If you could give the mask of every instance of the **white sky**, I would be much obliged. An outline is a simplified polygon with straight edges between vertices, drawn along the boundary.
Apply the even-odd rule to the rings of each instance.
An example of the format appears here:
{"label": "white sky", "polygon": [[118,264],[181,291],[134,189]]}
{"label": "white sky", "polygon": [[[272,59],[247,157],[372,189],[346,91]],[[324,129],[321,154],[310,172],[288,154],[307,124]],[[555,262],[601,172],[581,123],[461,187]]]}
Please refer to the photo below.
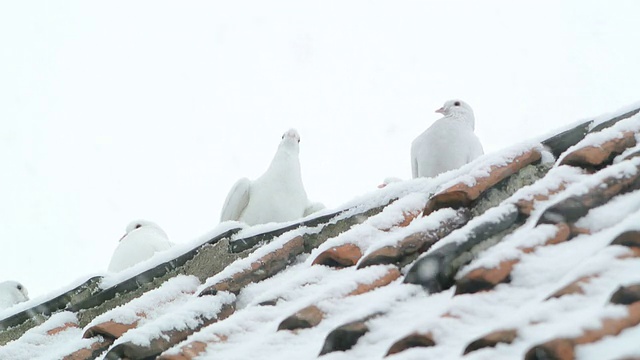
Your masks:
{"label": "white sky", "polygon": [[409,149],[411,140],[439,117],[433,111],[454,96],[469,102],[476,113],[476,131],[488,153],[575,122],[640,101],[640,30],[637,24],[639,1],[466,1],[189,1],[88,2],[6,1],[0,3],[0,162],[2,169],[0,193],[0,280],[21,280],[33,297],[52,291],[88,274],[104,271],[127,223],[141,217],[161,224],[174,242],[189,241],[217,225],[220,209],[229,188],[239,177],[257,178],[266,168],[284,131],[293,126],[300,131],[303,179],[310,198],[334,207],[372,189],[387,176],[410,177]]}

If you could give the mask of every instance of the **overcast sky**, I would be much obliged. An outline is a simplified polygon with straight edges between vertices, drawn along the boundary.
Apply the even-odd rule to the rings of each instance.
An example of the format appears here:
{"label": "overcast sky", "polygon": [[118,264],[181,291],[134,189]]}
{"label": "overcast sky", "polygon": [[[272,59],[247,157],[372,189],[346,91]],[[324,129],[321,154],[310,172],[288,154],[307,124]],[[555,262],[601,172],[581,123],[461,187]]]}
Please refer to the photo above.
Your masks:
{"label": "overcast sky", "polygon": [[301,169],[309,197],[334,208],[356,196],[371,191],[387,176],[410,178],[410,142],[440,116],[433,111],[450,98],[462,98],[475,109],[477,133],[489,153],[570,124],[640,101],[640,34],[637,23],[639,1],[468,1],[107,1],[4,1],[0,3],[0,150],[2,171],[0,193],[0,280],[21,280],[33,296],[46,294],[90,274],[104,271],[127,223],[138,218],[156,221],[175,242],[189,241],[217,225],[221,206],[230,187],[240,177],[256,178],[266,169],[284,131],[294,126],[301,133]]}

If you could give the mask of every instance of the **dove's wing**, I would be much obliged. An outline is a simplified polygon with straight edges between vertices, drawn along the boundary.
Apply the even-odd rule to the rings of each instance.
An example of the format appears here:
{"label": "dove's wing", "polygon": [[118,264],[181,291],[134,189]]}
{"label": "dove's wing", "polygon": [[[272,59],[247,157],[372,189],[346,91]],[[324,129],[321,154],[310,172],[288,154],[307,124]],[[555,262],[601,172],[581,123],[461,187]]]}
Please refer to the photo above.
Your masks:
{"label": "dove's wing", "polygon": [[478,138],[474,136],[475,137],[475,141],[471,142],[471,148],[469,156],[470,156],[467,162],[470,162],[475,159],[483,155],[484,153],[482,145]]}
{"label": "dove's wing", "polygon": [[248,204],[250,197],[250,191],[251,181],[245,177],[236,182],[230,191],[225,201],[221,214],[221,221],[233,220],[237,221]]}
{"label": "dove's wing", "polygon": [[418,172],[417,153],[415,139],[412,144],[411,151],[411,157],[412,177],[414,179],[419,177]]}
{"label": "dove's wing", "polygon": [[325,205],[319,202],[313,202],[315,203],[310,203],[305,209],[303,216],[305,217],[318,211],[325,209]]}

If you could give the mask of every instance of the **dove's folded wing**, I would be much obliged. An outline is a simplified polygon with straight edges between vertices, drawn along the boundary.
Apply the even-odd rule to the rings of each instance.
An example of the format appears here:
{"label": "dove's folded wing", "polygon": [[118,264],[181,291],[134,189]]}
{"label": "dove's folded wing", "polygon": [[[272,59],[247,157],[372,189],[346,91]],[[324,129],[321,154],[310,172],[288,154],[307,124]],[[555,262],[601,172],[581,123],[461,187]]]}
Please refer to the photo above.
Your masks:
{"label": "dove's folded wing", "polygon": [[305,217],[309,215],[319,211],[325,209],[325,205],[319,202],[314,202],[309,204],[308,205],[305,209],[303,216],[305,216]]}
{"label": "dove's folded wing", "polygon": [[475,137],[475,141],[470,144],[471,148],[469,154],[470,156],[467,162],[470,162],[475,159],[483,155],[484,153],[483,147],[481,143],[477,137]]}
{"label": "dove's folded wing", "polygon": [[221,214],[221,221],[226,221],[231,220],[238,221],[242,213],[248,204],[250,197],[250,193],[251,181],[245,177],[236,182],[230,191],[225,201]]}

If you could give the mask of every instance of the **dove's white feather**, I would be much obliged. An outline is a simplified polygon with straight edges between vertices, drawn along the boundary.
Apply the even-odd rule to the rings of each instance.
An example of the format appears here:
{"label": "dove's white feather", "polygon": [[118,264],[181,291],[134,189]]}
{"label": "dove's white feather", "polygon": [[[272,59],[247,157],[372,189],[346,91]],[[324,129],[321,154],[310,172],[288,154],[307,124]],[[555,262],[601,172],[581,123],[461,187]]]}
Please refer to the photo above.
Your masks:
{"label": "dove's white feather", "polygon": [[449,100],[442,108],[436,111],[445,114],[443,118],[439,119],[413,141],[411,149],[412,178],[423,177],[432,177],[447,171],[458,168],[483,154],[483,147],[474,132],[475,120],[473,112],[469,105],[459,100]]}
{"label": "dove's white feather", "polygon": [[236,182],[230,191],[225,201],[221,214],[221,221],[238,220],[249,202],[251,182],[248,178],[242,178]]}
{"label": "dove's white feather", "polygon": [[120,241],[112,256],[108,269],[111,272],[119,272],[151,257],[157,252],[170,248],[172,245],[168,238],[167,234],[156,224],[152,222],[143,220],[138,220],[130,223],[126,229],[126,233]]}
{"label": "dove's white feather", "polygon": [[233,187],[227,197],[221,213],[221,221],[236,220],[252,225],[275,222],[291,221],[302,217],[320,207],[318,205],[310,206],[302,181],[299,158],[299,144],[300,138],[296,130],[292,129],[284,134],[274,157],[267,171],[257,179],[252,182],[246,179],[239,180]]}
{"label": "dove's white feather", "polygon": [[5,281],[0,283],[0,310],[8,308],[18,303],[23,302],[29,300],[28,295],[26,288],[21,284],[15,281]]}

